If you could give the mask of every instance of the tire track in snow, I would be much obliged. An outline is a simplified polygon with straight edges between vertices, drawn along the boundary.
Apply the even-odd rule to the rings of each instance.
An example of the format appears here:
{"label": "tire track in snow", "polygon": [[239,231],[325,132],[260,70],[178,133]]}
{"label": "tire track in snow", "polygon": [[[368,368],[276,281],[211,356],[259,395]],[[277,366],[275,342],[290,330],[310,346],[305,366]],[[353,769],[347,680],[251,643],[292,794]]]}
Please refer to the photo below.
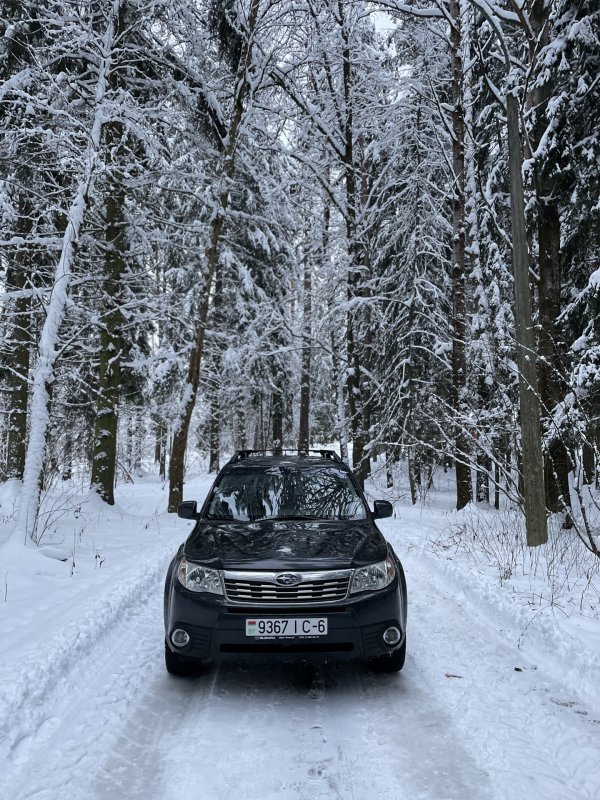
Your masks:
{"label": "tire track in snow", "polygon": [[21,736],[12,742],[3,776],[5,784],[15,786],[10,795],[11,800],[56,800],[61,797],[90,799],[89,776],[98,769],[98,758],[130,715],[130,703],[135,702],[148,679],[162,674],[162,664],[157,652],[157,643],[162,642],[162,621],[160,616],[162,597],[162,568],[159,580],[156,575],[152,584],[146,585],[129,608],[121,609],[122,618],[117,622],[113,617],[95,630],[102,629],[102,635],[86,645],[85,651],[75,663],[58,675],[56,684],[45,688],[39,705],[34,705],[26,717]]}
{"label": "tire track in snow", "polygon": [[172,550],[172,545],[165,545],[162,552],[155,554],[140,565],[140,571],[134,584],[108,593],[99,600],[95,599],[80,611],[78,615],[63,631],[32,657],[19,666],[18,674],[4,680],[0,688],[0,752],[4,752],[7,758],[15,758],[18,751],[39,734],[46,703],[60,690],[64,690],[68,683],[73,664],[86,657],[95,650],[98,642],[118,625],[123,615],[144,605],[155,591],[165,572],[168,556]]}
{"label": "tire track in snow", "polygon": [[[124,770],[117,781],[106,773],[93,796],[97,800],[113,797],[126,785],[128,799],[169,800],[192,795],[217,800],[235,795],[245,798],[311,800],[340,798],[360,800],[387,795],[397,800],[482,800],[491,796],[486,778],[460,746],[451,722],[416,685],[402,689],[405,678],[370,675],[363,666],[350,664],[322,666],[294,665],[242,667],[226,664],[194,680],[169,683],[180,696],[170,715],[164,713],[165,700],[158,683],[145,700],[153,707],[163,709],[164,726],[157,746],[148,758],[159,781],[138,781],[144,765]],[[140,740],[139,720],[131,719],[118,751],[127,751],[127,739]],[[207,680],[213,680],[210,691],[206,691]]]}
{"label": "tire track in snow", "polygon": [[[208,697],[190,700],[190,705],[176,732],[172,727],[162,748],[163,771],[178,776],[166,797],[173,798],[189,795],[201,783],[204,798],[230,798],[233,787],[238,795],[247,798],[321,798],[352,797],[351,791],[333,767],[340,757],[338,749],[323,755],[323,744],[315,717],[321,689],[318,668],[301,665],[263,665],[254,667],[224,664],[217,669],[213,668],[214,688]],[[202,753],[202,761],[192,773],[187,768],[195,752]],[[200,684],[210,676],[210,672],[195,681]],[[159,798],[159,793],[142,796]]]}

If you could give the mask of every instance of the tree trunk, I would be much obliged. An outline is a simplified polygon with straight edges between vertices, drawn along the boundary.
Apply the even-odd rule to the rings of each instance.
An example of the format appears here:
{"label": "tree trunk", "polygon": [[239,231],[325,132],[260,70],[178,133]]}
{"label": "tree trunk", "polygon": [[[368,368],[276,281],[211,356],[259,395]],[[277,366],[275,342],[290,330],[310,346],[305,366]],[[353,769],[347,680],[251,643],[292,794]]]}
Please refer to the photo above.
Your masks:
{"label": "tree trunk", "polygon": [[506,482],[509,476],[510,470],[509,436],[504,432],[498,436],[496,441],[493,455],[494,473],[494,508],[499,511],[500,505],[501,481],[503,473]]}
{"label": "tree trunk", "polygon": [[272,398],[272,447],[274,455],[281,455],[283,443],[283,398],[281,393],[278,391],[273,393]]}
{"label": "tree trunk", "polygon": [[347,328],[347,348],[349,367],[348,365],[346,385],[350,415],[350,428],[353,446],[352,461],[352,466],[360,486],[364,489],[364,483],[369,474],[368,469],[369,465],[365,450],[366,440],[363,426],[364,422],[362,402],[360,362],[357,347],[352,318],[350,313]]}
{"label": "tree trunk", "polygon": [[239,395],[237,400],[236,429],[236,446],[242,450],[247,448],[247,441],[245,404],[244,395]]}
{"label": "tree trunk", "polygon": [[465,204],[465,128],[462,92],[463,83],[462,42],[460,12],[458,0],[450,2],[450,13],[452,18],[451,39],[451,56],[453,101],[452,124],[453,132],[452,151],[454,186],[452,209],[452,221],[453,233],[451,277],[452,285],[452,402],[455,418],[456,506],[458,511],[463,508],[472,500],[471,470],[469,463],[470,442],[468,433],[465,429],[466,420],[463,397],[467,383],[466,340],[466,264],[465,243],[466,235]]}
{"label": "tree trunk", "polygon": [[154,462],[159,465],[159,477],[164,479],[165,475],[166,447],[167,447],[166,438],[167,433],[164,423],[160,422],[156,425],[155,436],[155,449]]}
{"label": "tree trunk", "polygon": [[477,502],[484,502],[489,504],[490,500],[490,489],[489,474],[491,470],[491,460],[487,454],[479,450],[477,464],[476,489],[476,498]]}
{"label": "tree trunk", "polygon": [[[374,370],[374,360],[372,318],[372,302],[363,303],[363,309],[361,317],[362,325],[362,334],[360,338],[360,394],[362,409],[362,426],[365,439],[363,464],[364,480],[371,474],[372,458],[377,456],[373,446],[371,431],[374,424],[375,410],[373,399],[373,393],[370,382],[363,380],[362,375],[363,368],[369,376]],[[369,246],[369,229],[361,230],[358,237],[361,243],[357,245],[358,259],[361,269],[361,285],[358,292],[362,298],[370,298],[373,275]],[[369,185],[367,165],[365,159],[365,146],[364,137],[361,133],[358,139],[359,145],[358,168],[360,189],[357,186],[357,196],[361,200],[356,205],[361,217],[366,211],[369,200]]]}
{"label": "tree trunk", "polygon": [[155,428],[154,447],[154,463],[157,464],[160,462],[162,447],[162,436],[163,438],[162,425],[159,423],[157,423]]}
{"label": "tree trunk", "polygon": [[199,383],[200,367],[204,346],[206,320],[208,316],[210,287],[214,270],[214,263],[218,255],[217,247],[220,239],[223,218],[219,217],[213,224],[212,239],[213,245],[207,254],[207,272],[206,279],[203,289],[203,297],[197,317],[195,341],[190,353],[186,384],[187,391],[179,424],[174,432],[171,453],[169,476],[170,485],[169,491],[168,512],[175,512],[179,504],[183,499],[184,467],[188,435]]}
{"label": "tree trunk", "polygon": [[134,412],[134,423],[135,427],[134,436],[134,467],[135,473],[138,477],[142,477],[143,473],[143,461],[145,434],[145,423],[141,408],[137,408]]}
{"label": "tree trunk", "polygon": [[570,507],[569,485],[568,474],[571,468],[567,448],[561,437],[561,431],[554,430],[551,418],[556,405],[564,399],[567,389],[562,355],[560,351],[557,321],[561,311],[560,230],[560,215],[557,206],[546,199],[553,192],[551,187],[539,174],[536,181],[539,261],[539,330],[538,343],[540,358],[539,384],[541,405],[548,420],[550,443],[545,456],[545,487],[546,507],[553,512],[562,511],[565,507]]}
{"label": "tree trunk", "polygon": [[257,23],[260,0],[252,0],[247,25],[248,36],[242,48],[236,79],[231,121],[227,135],[223,158],[222,183],[224,187],[220,193],[212,223],[209,244],[206,250],[206,263],[201,303],[196,318],[196,326],[194,343],[190,352],[186,384],[180,418],[174,432],[170,465],[170,478],[168,512],[175,512],[183,497],[185,455],[190,425],[198,390],[201,362],[204,350],[205,332],[209,308],[212,281],[219,258],[222,232],[230,201],[230,184],[235,172],[235,156],[246,100],[250,89],[250,85],[246,70],[251,60],[252,39]]}
{"label": "tree trunk", "polygon": [[389,447],[385,454],[386,478],[386,488],[392,488],[394,484],[394,480],[393,469],[394,461],[391,454]]}
{"label": "tree trunk", "polygon": [[[122,315],[120,308],[122,280],[127,267],[126,250],[125,190],[114,171],[109,177],[108,195],[105,202],[106,243],[104,253],[104,311],[100,336],[96,413],[94,429],[94,445],[91,484],[106,503],[113,506],[117,456],[118,412],[119,408],[121,375],[121,359],[123,344],[121,331]],[[125,127],[120,121],[105,125],[107,158],[112,162],[109,166],[117,169],[124,156]]]}
{"label": "tree trunk", "polygon": [[209,472],[218,472],[220,468],[221,403],[221,342],[220,335],[222,327],[222,308],[223,276],[221,267],[217,262],[215,269],[214,284],[215,288],[210,321],[211,329],[217,334],[212,341],[213,351],[211,375],[209,385]]}
{"label": "tree trunk", "polygon": [[[345,219],[349,262],[347,296],[350,303],[361,294],[362,265],[359,246],[356,240],[358,191],[357,182],[357,173],[354,150],[354,135],[352,87],[353,82],[349,34],[346,24],[343,0],[338,0],[338,16],[343,43],[342,57],[344,102],[344,153],[343,158],[346,195]],[[366,436],[364,428],[363,390],[358,337],[356,328],[358,313],[354,308],[347,313],[346,340],[347,358],[348,362],[346,384],[347,397],[350,414],[350,429],[353,443],[352,466],[359,483],[362,488],[369,473],[369,464],[366,451]]]}
{"label": "tree trunk", "polygon": [[311,266],[309,258],[305,254],[303,283],[304,293],[303,324],[303,335],[304,341],[302,354],[300,404],[298,449],[299,453],[308,451],[310,444],[310,429],[309,425],[310,417],[311,367],[312,339],[312,283]]}
{"label": "tree trunk", "polygon": [[162,437],[160,457],[159,468],[159,477],[165,481],[166,475],[166,458],[168,446],[167,431],[164,427],[162,430]]}
{"label": "tree trunk", "polygon": [[409,453],[408,460],[408,472],[411,501],[414,506],[417,502],[418,496],[418,490],[421,485],[421,475],[420,466],[415,461],[413,456]]}
{"label": "tree trunk", "polygon": [[216,473],[220,470],[220,424],[221,420],[220,415],[220,398],[218,385],[214,385],[211,391],[210,406],[209,446],[209,472]]}
{"label": "tree trunk", "polygon": [[61,474],[61,478],[63,481],[67,481],[71,480],[73,471],[72,467],[73,445],[73,439],[70,431],[67,431],[65,435],[65,444],[63,454],[63,465]]}
{"label": "tree trunk", "polygon": [[[594,485],[595,480],[596,460],[594,447],[589,440],[585,440],[582,447],[582,460],[583,482],[587,485]],[[587,436],[590,436],[589,431]]]}
{"label": "tree trunk", "polygon": [[[7,442],[7,461],[6,478],[23,479],[26,452],[29,388],[30,353],[32,345],[31,320],[31,300],[30,285],[32,266],[32,254],[27,245],[23,245],[16,250],[13,261],[8,264],[6,279],[6,286],[9,291],[20,293],[15,300],[8,327],[6,339],[8,369],[6,379],[8,392],[10,397],[10,412]],[[18,234],[25,239],[32,231],[31,206],[21,199],[19,206]]]}
{"label": "tree trunk", "polygon": [[528,546],[538,546],[547,542],[547,532],[540,420],[540,404],[538,388],[536,346],[531,309],[531,292],[529,282],[529,264],[522,178],[522,155],[517,97],[510,91],[507,95],[507,120],[509,144],[509,162],[511,197],[511,215],[513,246],[513,264],[515,295],[515,317],[519,379],[519,401],[522,449],[522,477],[524,506]]}
{"label": "tree trunk", "polygon": [[501,476],[499,463],[496,460],[494,463],[494,506],[497,511],[500,507],[500,482]]}
{"label": "tree trunk", "polygon": [[544,467],[546,506],[549,511],[556,513],[564,511],[568,514],[571,507],[569,482],[568,475],[572,468],[570,456],[567,448],[561,439],[555,439],[549,444],[544,461]]}
{"label": "tree trunk", "polygon": [[336,399],[337,418],[340,446],[340,455],[343,461],[348,463],[348,423],[346,413],[346,407],[344,393],[345,387],[343,375],[339,365],[339,360],[337,346],[333,329],[331,335],[332,369],[332,378],[334,386],[334,391]]}

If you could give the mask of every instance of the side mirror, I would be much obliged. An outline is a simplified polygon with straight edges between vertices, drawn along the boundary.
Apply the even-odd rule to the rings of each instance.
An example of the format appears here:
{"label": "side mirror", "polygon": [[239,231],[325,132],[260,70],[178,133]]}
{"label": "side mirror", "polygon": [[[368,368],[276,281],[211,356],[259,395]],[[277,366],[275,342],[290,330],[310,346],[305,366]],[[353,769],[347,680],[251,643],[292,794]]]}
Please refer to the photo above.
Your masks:
{"label": "side mirror", "polygon": [[197,501],[184,501],[178,505],[177,513],[178,517],[185,519],[194,520],[198,519],[197,506]]}
{"label": "side mirror", "polygon": [[375,500],[374,503],[373,517],[376,519],[387,518],[393,516],[393,505],[389,501],[383,500]]}

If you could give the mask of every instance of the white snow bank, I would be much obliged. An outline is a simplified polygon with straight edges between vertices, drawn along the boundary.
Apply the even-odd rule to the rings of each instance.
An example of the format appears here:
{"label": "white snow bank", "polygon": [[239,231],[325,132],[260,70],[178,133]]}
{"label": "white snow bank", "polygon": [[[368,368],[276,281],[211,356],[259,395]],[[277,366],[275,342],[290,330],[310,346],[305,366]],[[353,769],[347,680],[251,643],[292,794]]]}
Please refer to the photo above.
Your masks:
{"label": "white snow bank", "polygon": [[411,556],[442,578],[460,606],[466,603],[484,615],[493,628],[500,629],[525,653],[540,664],[583,702],[600,712],[600,693],[598,685],[600,669],[600,563],[579,542],[574,531],[563,530],[556,524],[550,525],[548,546],[529,550],[523,543],[524,535],[519,529],[522,522],[520,514],[471,505],[458,514],[454,509],[453,487],[438,476],[437,481],[444,487],[430,492],[423,506],[396,505],[396,520],[382,521],[381,528],[401,554],[408,549]]}
{"label": "white snow bank", "polygon": [[[166,491],[154,479],[118,488],[116,507],[107,507],[94,492],[76,496],[68,491],[71,510],[58,518],[45,533],[40,550],[13,537],[0,548],[0,578],[2,585],[0,604],[0,638],[4,644],[0,672],[0,736],[10,749],[28,731],[34,731],[43,716],[45,699],[59,679],[108,631],[132,608],[144,603],[153,593],[160,592],[168,563],[191,526],[166,512]],[[14,486],[3,490],[1,507],[13,508],[9,499],[15,495]],[[200,499],[206,489],[203,485],[195,496]],[[50,505],[57,500],[48,496],[45,504]]]}

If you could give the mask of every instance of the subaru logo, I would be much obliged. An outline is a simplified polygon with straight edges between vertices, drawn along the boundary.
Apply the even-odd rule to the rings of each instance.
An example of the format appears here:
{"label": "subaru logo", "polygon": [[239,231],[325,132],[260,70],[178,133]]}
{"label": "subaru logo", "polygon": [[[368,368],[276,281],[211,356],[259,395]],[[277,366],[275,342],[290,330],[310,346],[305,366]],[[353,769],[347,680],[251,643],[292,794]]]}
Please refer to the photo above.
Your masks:
{"label": "subaru logo", "polygon": [[299,574],[291,573],[283,573],[276,576],[275,581],[278,585],[285,586],[294,586],[300,583],[303,580]]}

